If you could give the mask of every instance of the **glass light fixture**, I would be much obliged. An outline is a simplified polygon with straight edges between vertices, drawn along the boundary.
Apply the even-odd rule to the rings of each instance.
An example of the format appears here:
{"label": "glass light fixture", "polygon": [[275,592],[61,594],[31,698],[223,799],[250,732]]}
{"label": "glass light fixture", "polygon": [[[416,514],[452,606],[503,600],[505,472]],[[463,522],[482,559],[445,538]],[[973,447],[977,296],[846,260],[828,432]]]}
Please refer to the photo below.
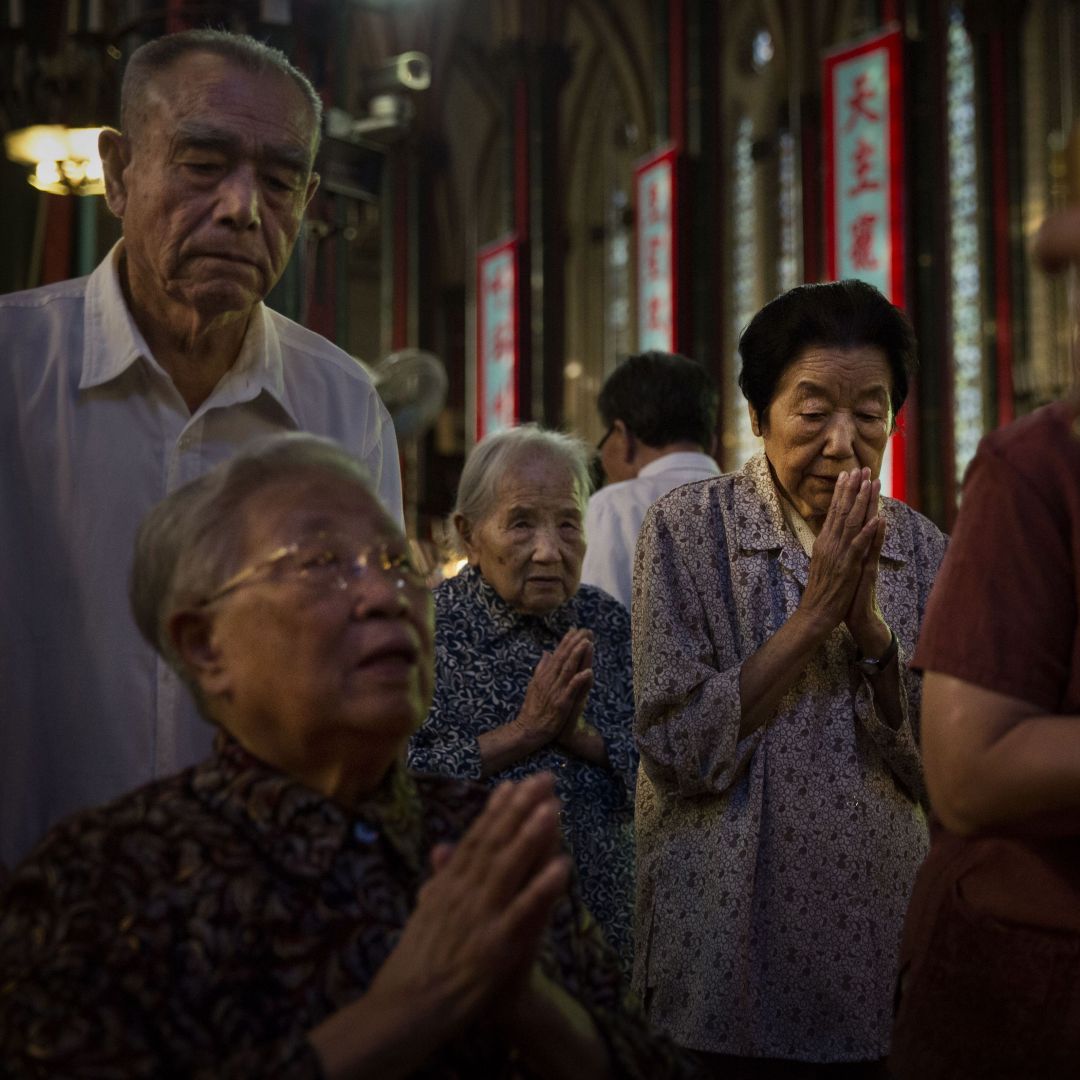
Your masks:
{"label": "glass light fixture", "polygon": [[105,192],[103,168],[97,147],[101,127],[69,128],[62,125],[35,125],[10,132],[4,136],[5,151],[10,160],[34,167],[28,182],[37,189],[55,194],[99,195]]}

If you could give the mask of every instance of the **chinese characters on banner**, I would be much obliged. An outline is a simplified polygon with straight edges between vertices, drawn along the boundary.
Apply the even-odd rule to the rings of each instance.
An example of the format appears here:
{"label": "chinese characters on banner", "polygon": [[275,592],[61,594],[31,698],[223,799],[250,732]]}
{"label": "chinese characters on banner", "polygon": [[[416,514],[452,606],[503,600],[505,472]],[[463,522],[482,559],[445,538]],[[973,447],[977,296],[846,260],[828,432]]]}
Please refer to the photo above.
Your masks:
{"label": "chinese characters on banner", "polygon": [[519,355],[517,287],[518,267],[518,245],[514,237],[483,248],[478,256],[476,404],[476,441],[488,434],[514,426],[519,417],[518,384]]}
{"label": "chinese characters on banner", "polygon": [[635,168],[635,188],[637,221],[638,350],[676,351],[677,267],[676,224],[677,220],[676,153],[675,148],[667,148],[644,161]]}
{"label": "chinese characters on banner", "polygon": [[[896,30],[827,55],[823,65],[823,121],[824,133],[826,264],[829,279],[857,278],[871,283],[900,308],[904,306],[903,193],[902,34]],[[906,494],[902,417],[887,450],[881,473],[882,491],[900,499]]]}

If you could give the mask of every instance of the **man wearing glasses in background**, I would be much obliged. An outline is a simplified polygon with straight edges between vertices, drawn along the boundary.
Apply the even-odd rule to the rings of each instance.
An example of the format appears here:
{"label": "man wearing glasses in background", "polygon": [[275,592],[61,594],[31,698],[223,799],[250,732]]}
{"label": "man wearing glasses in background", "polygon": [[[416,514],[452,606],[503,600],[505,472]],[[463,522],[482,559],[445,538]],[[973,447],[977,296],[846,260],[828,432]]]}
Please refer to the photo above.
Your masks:
{"label": "man wearing glasses in background", "polygon": [[677,486],[714,477],[720,472],[713,457],[717,408],[717,387],[700,363],[678,354],[651,351],[627,357],[605,381],[598,396],[598,409],[607,431],[597,448],[607,484],[590,498],[585,521],[587,545],[581,581],[601,588],[630,608],[633,560],[638,531],[651,503]]}

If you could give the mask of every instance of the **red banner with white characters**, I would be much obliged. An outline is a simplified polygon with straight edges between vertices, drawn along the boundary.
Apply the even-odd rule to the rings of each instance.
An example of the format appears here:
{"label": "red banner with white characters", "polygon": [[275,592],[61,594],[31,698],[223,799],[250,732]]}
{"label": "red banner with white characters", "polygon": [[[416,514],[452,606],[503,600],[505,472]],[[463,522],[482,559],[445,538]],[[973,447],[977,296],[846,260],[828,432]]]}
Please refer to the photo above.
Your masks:
{"label": "red banner with white characters", "polygon": [[638,351],[654,350],[676,352],[678,307],[677,192],[677,152],[673,146],[659,151],[637,165],[635,169],[635,190],[637,235]]}
{"label": "red banner with white characters", "polygon": [[[904,307],[904,220],[903,38],[900,30],[893,30],[828,54],[823,61],[824,206],[827,277],[833,280],[855,278],[869,282],[899,307]],[[896,434],[890,439],[881,474],[883,492],[901,500],[906,494],[905,443],[902,416],[898,417]]]}
{"label": "red banner with white characters", "polygon": [[483,248],[478,255],[477,314],[476,415],[475,434],[478,441],[488,434],[515,426],[519,418],[518,378],[520,359],[518,304],[519,246],[515,236]]}

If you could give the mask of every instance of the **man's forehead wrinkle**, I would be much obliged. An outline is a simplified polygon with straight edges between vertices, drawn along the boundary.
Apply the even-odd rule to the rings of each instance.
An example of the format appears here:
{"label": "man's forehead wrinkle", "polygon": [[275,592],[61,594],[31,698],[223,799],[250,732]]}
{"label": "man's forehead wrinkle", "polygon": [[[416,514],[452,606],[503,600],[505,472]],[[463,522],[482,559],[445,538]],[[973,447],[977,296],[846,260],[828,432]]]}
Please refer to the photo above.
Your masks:
{"label": "man's forehead wrinkle", "polygon": [[[231,119],[243,126],[243,134],[257,132],[263,123],[274,134],[274,153],[281,158],[303,157],[305,165],[310,167],[314,137],[314,118],[311,105],[287,77],[274,72],[249,72],[240,67],[226,68],[223,75],[201,78],[196,71],[190,80],[186,77],[180,62],[150,77],[138,106],[143,117],[156,110],[164,114],[161,118],[167,123],[171,118],[173,126],[204,127],[213,134],[230,134],[222,123]],[[249,116],[251,86],[267,79],[287,88],[290,103],[272,116]],[[238,88],[246,84],[246,91]]]}
{"label": "man's forehead wrinkle", "polygon": [[[203,120],[193,119],[180,121],[175,127],[171,142],[173,153],[188,146],[214,149],[233,154],[245,151],[246,137],[238,132]],[[257,160],[288,166],[306,172],[311,166],[310,145],[278,140],[270,142],[261,142],[256,139],[255,156]]]}

